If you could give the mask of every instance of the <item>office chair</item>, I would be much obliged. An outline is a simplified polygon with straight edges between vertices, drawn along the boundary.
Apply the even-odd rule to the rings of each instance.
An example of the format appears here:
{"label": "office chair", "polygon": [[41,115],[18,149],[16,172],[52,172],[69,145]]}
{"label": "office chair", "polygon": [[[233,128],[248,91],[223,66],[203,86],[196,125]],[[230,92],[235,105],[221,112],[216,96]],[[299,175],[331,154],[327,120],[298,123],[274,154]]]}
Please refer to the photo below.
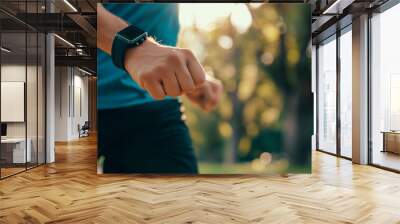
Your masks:
{"label": "office chair", "polygon": [[80,127],[79,123],[78,126],[79,138],[83,137],[87,137],[89,134],[90,127],[89,122],[90,121],[85,121],[85,123]]}

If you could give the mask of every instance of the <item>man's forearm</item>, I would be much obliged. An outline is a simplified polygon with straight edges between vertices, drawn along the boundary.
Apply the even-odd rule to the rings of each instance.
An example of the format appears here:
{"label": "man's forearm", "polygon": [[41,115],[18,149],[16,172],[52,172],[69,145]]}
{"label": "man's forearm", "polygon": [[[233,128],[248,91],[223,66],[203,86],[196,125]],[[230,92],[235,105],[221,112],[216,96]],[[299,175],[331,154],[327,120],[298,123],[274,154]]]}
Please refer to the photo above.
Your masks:
{"label": "man's forearm", "polygon": [[[202,66],[191,50],[174,47],[165,46],[157,43],[151,38],[147,38],[144,42],[137,46],[124,49],[124,67],[127,73],[131,76],[133,80],[146,90],[156,99],[162,99],[166,96],[177,96],[191,92],[198,86],[202,85],[205,81],[205,72]],[[114,39],[118,32],[126,28],[129,24],[120,18],[114,15],[103,7],[101,4],[98,4],[97,37],[97,47],[102,50],[111,55],[113,43]]]}
{"label": "man's forearm", "polygon": [[97,6],[97,26],[102,28],[101,29],[97,28],[97,47],[104,51],[110,55],[111,55],[112,43],[115,36],[119,31],[127,27],[128,25],[129,24],[117,16],[114,15],[103,7],[102,4],[98,3]]}

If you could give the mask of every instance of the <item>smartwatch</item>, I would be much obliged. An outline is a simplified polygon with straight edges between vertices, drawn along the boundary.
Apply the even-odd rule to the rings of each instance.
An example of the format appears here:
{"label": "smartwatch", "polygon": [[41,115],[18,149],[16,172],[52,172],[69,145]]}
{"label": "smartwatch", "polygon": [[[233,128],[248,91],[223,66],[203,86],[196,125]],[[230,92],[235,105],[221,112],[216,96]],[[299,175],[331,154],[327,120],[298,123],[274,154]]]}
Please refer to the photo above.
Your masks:
{"label": "smartwatch", "polygon": [[126,70],[124,64],[125,54],[127,49],[136,47],[143,43],[147,38],[147,32],[144,31],[132,25],[130,25],[117,33],[113,40],[112,47],[111,55],[113,63],[118,67],[124,70]]}

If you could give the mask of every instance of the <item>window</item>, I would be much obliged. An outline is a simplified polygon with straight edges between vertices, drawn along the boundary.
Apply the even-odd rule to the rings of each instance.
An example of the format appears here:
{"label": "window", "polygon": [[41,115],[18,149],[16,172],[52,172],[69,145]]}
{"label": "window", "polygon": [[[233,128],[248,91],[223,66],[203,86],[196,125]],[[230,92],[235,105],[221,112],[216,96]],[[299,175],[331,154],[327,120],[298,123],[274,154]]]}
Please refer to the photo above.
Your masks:
{"label": "window", "polygon": [[352,158],[352,38],[351,25],[343,30],[340,39],[340,154],[345,157]]}
{"label": "window", "polygon": [[326,43],[321,44],[318,49],[318,118],[318,149],[332,153],[336,153],[336,83],[336,36],[333,36],[328,39]]}
{"label": "window", "polygon": [[371,69],[371,109],[370,113],[371,125],[371,139],[372,143],[371,158],[373,164],[397,170],[400,170],[400,107],[399,103],[400,89],[400,67],[399,58],[400,46],[399,42],[400,38],[400,32],[396,28],[400,19],[400,5],[397,5],[379,14],[375,14],[371,19]]}
{"label": "window", "polygon": [[[45,35],[37,30],[12,17],[7,14],[0,12],[0,17],[14,22],[12,23],[0,23],[0,45],[1,49],[0,66],[0,87],[1,91],[0,106],[1,117],[0,121],[2,128],[0,150],[0,179],[36,166],[45,163],[45,62],[46,55],[45,52]],[[24,2],[10,2],[1,2],[0,6],[18,6],[21,17],[26,13],[38,13],[42,12],[41,5],[44,5],[44,1]]]}

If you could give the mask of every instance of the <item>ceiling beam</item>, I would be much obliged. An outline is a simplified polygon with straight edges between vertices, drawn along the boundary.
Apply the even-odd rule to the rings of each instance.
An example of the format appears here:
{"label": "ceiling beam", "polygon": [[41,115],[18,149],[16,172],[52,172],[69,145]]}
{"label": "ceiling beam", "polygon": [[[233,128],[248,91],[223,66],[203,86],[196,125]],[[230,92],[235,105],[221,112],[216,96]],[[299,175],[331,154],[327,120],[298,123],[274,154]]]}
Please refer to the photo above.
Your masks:
{"label": "ceiling beam", "polygon": [[337,0],[328,5],[327,7],[324,11],[323,9],[323,14],[329,14],[333,15],[338,14],[342,14],[344,10],[345,9],[354,2],[356,1],[354,0]]}
{"label": "ceiling beam", "polygon": [[97,59],[96,57],[88,56],[55,56],[55,65],[58,66],[69,66],[86,67],[90,68],[92,71],[96,71],[97,63]]}
{"label": "ceiling beam", "polygon": [[73,21],[86,33],[89,38],[86,38],[86,40],[91,46],[95,46],[96,44],[96,37],[97,33],[96,28],[92,26],[92,25],[86,18],[79,14],[68,14],[67,16]]}

